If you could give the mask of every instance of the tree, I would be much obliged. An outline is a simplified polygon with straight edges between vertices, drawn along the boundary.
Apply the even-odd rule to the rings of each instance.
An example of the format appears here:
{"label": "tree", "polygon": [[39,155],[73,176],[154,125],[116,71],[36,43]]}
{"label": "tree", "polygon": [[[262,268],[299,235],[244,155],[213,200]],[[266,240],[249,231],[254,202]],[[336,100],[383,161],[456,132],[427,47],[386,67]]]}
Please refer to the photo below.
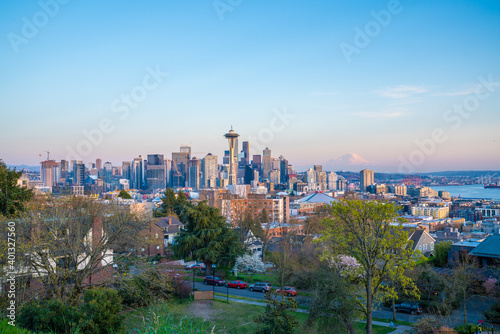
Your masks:
{"label": "tree", "polygon": [[256,273],[261,273],[265,272],[265,266],[264,264],[257,254],[250,255],[246,254],[237,258],[234,268],[235,273],[240,272],[247,273],[251,274],[249,281],[251,281],[252,275]]}
{"label": "tree", "polygon": [[162,202],[159,209],[154,211],[154,216],[156,217],[179,216],[184,207],[185,206],[190,204],[189,200],[183,192],[180,189],[176,195],[175,191],[170,187],[165,190],[164,195],[161,199]]}
{"label": "tree", "polygon": [[18,228],[18,243],[25,246],[25,256],[18,259],[24,263],[31,273],[40,277],[47,297],[65,300],[75,303],[88,285],[86,281],[92,276],[110,269],[114,249],[132,249],[143,242],[138,236],[147,226],[147,221],[131,213],[128,207],[118,203],[103,203],[92,198],[82,197],[60,197],[42,196],[31,202],[26,211],[19,219]]}
{"label": "tree", "polygon": [[467,254],[464,254],[454,268],[452,273],[449,278],[449,282],[451,283],[451,290],[455,292],[462,304],[463,310],[463,316],[464,324],[467,324],[467,299],[473,294],[474,288],[474,284],[477,278],[477,273],[476,275],[475,270],[478,266],[476,258]]}
{"label": "tree", "polygon": [[123,199],[132,199],[132,196],[125,190],[121,190],[118,196],[116,197],[119,197]]}
{"label": "tree", "polygon": [[350,281],[351,273],[358,270],[359,264],[346,257],[337,263],[334,262],[327,266],[318,267],[314,276],[315,286],[313,293],[313,297],[309,309],[309,315],[307,323],[310,327],[315,322],[317,322],[317,331],[326,333],[341,332],[347,331],[350,334],[355,334],[354,325],[356,320],[361,314],[355,295],[361,292],[354,283]]}
{"label": "tree", "polygon": [[269,216],[265,208],[261,211],[260,219],[260,223],[254,223],[252,231],[255,236],[261,240],[262,246],[262,254],[263,262],[266,263],[266,253],[270,247],[272,243],[271,241],[272,237],[269,232],[271,228],[271,224],[269,222]]}
{"label": "tree", "polygon": [[239,243],[237,234],[228,224],[217,208],[210,207],[204,201],[195,206],[188,202],[179,210],[179,216],[185,225],[176,237],[172,249],[176,257],[191,260],[202,261],[206,266],[207,274],[210,275],[212,265],[219,262],[223,258],[228,262],[232,262],[239,255],[243,254],[243,249]]}
{"label": "tree", "polygon": [[17,185],[17,181],[22,175],[22,171],[18,172],[7,167],[5,163],[0,159],[0,216],[2,215],[8,217],[17,217],[24,210],[27,203],[33,197],[33,193],[31,189],[27,189],[24,187]]}
{"label": "tree", "polygon": [[255,222],[250,212],[246,210],[242,210],[239,206],[236,210],[236,214],[235,225],[236,225],[240,242],[242,245],[244,247],[248,238],[248,233],[254,228]]}
{"label": "tree", "polygon": [[295,333],[295,328],[299,326],[293,313],[297,308],[297,303],[292,298],[288,297],[283,298],[273,291],[266,293],[265,299],[267,304],[264,313],[259,316],[253,321],[263,326],[256,331],[257,334],[291,334]]}
{"label": "tree", "polygon": [[405,269],[413,267],[415,263],[414,259],[416,255],[408,244],[408,234],[402,230],[401,225],[393,225],[398,219],[398,209],[394,204],[375,201],[344,200],[330,205],[331,218],[325,219],[325,230],[320,240],[324,248],[323,259],[331,259],[343,255],[348,255],[356,259],[360,266],[359,284],[364,288],[363,298],[355,297],[367,320],[366,333],[372,334],[372,315],[374,302],[376,298],[380,299],[392,296],[397,297],[394,287],[386,283],[397,282],[408,290],[417,293],[416,287],[413,281],[404,275]]}
{"label": "tree", "polygon": [[448,262],[448,253],[451,249],[451,246],[452,242],[450,241],[444,241],[439,243],[435,244],[434,251],[434,262],[435,266],[440,267],[444,267]]}

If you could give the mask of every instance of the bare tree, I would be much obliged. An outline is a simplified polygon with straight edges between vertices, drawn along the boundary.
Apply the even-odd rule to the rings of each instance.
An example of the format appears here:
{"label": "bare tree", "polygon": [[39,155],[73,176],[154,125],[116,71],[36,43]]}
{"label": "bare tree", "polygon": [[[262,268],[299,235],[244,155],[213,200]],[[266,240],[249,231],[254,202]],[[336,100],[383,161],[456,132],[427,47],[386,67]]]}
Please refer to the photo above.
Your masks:
{"label": "bare tree", "polygon": [[120,248],[132,251],[139,244],[143,244],[143,240],[139,240],[140,232],[147,227],[147,221],[130,212],[129,207],[116,203],[111,202],[107,203],[86,197],[43,197],[38,197],[29,204],[27,210],[20,220],[20,237],[26,248],[26,255],[24,259],[26,264],[25,273],[41,280],[46,295],[74,302],[79,298],[85,288],[96,283],[103,283],[103,276],[110,271],[113,258],[113,249]]}

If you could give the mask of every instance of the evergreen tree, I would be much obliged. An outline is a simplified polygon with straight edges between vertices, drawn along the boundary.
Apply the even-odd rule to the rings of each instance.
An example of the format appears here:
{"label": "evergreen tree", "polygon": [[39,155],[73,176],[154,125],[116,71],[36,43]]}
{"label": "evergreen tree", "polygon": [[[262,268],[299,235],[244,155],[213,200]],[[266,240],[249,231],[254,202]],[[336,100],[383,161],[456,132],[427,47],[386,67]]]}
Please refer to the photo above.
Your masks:
{"label": "evergreen tree", "polygon": [[18,185],[17,186],[17,181],[22,175],[22,171],[18,172],[7,167],[5,163],[0,159],[0,216],[2,215],[10,218],[18,216],[20,212],[24,211],[26,203],[33,197],[33,193],[31,189],[27,189]]}

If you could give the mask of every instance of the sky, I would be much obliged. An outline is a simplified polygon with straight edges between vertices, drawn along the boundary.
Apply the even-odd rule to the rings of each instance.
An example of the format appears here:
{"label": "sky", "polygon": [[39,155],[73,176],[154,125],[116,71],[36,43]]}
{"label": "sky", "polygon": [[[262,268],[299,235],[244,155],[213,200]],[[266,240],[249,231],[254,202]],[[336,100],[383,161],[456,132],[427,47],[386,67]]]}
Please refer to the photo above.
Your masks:
{"label": "sky", "polygon": [[285,156],[294,167],[320,164],[352,152],[385,170],[414,173],[443,170],[500,170],[500,40],[500,2],[447,0],[329,1],[200,0],[116,1],[42,0],[38,1],[4,1],[0,3],[0,159],[11,165],[37,165],[49,150],[51,158],[90,161],[100,158],[118,165],[139,155],[164,154],[168,157],[183,144],[191,145],[194,156],[202,157],[209,152],[221,157],[229,145],[223,136],[232,126],[242,141],[249,140],[254,155],[269,147],[274,157]]}

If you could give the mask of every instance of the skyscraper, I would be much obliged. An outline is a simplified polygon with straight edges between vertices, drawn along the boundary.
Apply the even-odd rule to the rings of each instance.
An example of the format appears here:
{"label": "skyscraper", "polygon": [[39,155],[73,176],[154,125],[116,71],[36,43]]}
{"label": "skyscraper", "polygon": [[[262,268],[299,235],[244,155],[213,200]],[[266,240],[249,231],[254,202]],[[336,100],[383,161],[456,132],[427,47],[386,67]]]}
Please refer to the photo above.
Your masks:
{"label": "skyscraper", "polygon": [[243,152],[242,163],[243,167],[249,164],[250,162],[250,154],[249,143],[248,141],[244,141],[243,143],[242,141],[242,154]]}
{"label": "skyscraper", "polygon": [[366,188],[371,185],[374,184],[374,173],[373,171],[368,169],[365,169],[360,172],[360,190],[361,192],[365,192],[367,191]]}
{"label": "skyscraper", "polygon": [[201,187],[211,188],[216,187],[216,180],[218,176],[218,160],[216,155],[209,153],[202,160],[202,174]]}
{"label": "skyscraper", "polygon": [[192,158],[192,159],[188,161],[188,169],[187,186],[192,188],[196,190],[200,188],[200,179],[201,161],[199,160],[195,157]]}
{"label": "skyscraper", "polygon": [[140,154],[138,157],[134,158],[132,165],[132,176],[133,184],[130,186],[135,189],[144,189],[145,178],[144,175],[144,160]]}
{"label": "skyscraper", "polygon": [[288,160],[287,160],[282,156],[280,156],[280,183],[285,184],[287,183],[288,179]]}
{"label": "skyscraper", "polygon": [[172,186],[177,187],[184,187],[186,182],[187,174],[187,167],[190,154],[186,148],[184,145],[184,152],[172,152],[172,163],[171,182]]}
{"label": "skyscraper", "polygon": [[272,169],[271,152],[271,150],[270,149],[266,147],[267,148],[263,150],[263,177],[264,179],[268,179],[269,178],[269,174]]}
{"label": "skyscraper", "polygon": [[132,163],[129,161],[123,161],[122,164],[122,178],[128,180],[129,182],[129,186],[132,186],[133,182],[132,181]]}
{"label": "skyscraper", "polygon": [[237,150],[237,138],[240,136],[231,128],[231,129],[228,133],[223,136],[228,139],[229,147],[229,181],[228,185],[235,185],[237,184],[236,179],[237,181],[236,167],[237,167],[236,163],[237,151],[235,155],[235,150]]}
{"label": "skyscraper", "polygon": [[146,169],[146,181],[147,189],[151,191],[153,190],[164,189],[166,188],[166,167],[164,161],[164,155],[160,154],[153,154],[147,156],[147,161],[148,163]]}
{"label": "skyscraper", "polygon": [[99,170],[102,169],[102,159],[98,158],[96,160],[95,168]]}
{"label": "skyscraper", "polygon": [[60,164],[56,162],[53,160],[49,160],[41,162],[41,181],[43,182],[43,186],[46,187],[53,187],[58,181],[59,183],[60,173]]}
{"label": "skyscraper", "polygon": [[73,185],[78,186],[82,186],[84,182],[85,178],[85,166],[83,162],[84,161],[75,161],[73,164]]}

